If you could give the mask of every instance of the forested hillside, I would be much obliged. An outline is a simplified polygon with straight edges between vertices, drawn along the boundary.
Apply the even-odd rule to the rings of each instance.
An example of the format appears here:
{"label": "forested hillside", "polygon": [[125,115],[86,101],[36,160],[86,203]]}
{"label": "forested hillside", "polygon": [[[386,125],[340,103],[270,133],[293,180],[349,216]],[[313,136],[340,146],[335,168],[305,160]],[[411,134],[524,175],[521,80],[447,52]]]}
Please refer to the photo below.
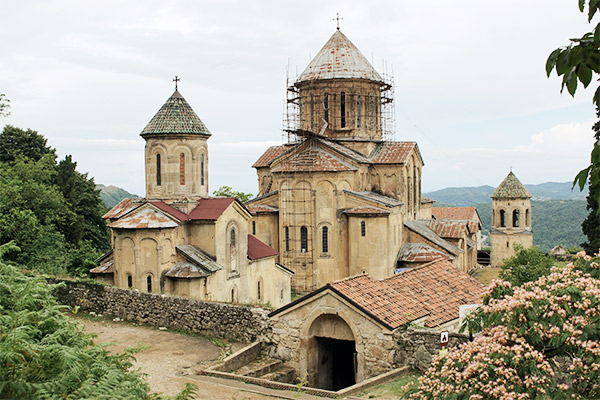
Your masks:
{"label": "forested hillside", "polygon": [[[557,244],[561,244],[568,247],[579,246],[586,240],[581,229],[581,224],[586,217],[588,213],[586,209],[586,201],[580,200],[559,200],[535,201],[532,201],[532,218],[534,237],[534,245],[539,246],[543,251],[547,251]],[[478,204],[476,207],[484,225],[484,234],[489,235],[489,230],[491,226],[491,203]]]}
{"label": "forested hillside", "polygon": [[70,155],[57,162],[56,150],[47,145],[47,140],[34,130],[24,130],[7,125],[0,134],[0,245],[12,241],[19,247],[21,251],[10,251],[5,256],[5,260],[45,273],[76,275],[85,274],[97,256],[110,248],[108,231],[102,218],[105,209],[93,179],[77,171],[77,164]]}

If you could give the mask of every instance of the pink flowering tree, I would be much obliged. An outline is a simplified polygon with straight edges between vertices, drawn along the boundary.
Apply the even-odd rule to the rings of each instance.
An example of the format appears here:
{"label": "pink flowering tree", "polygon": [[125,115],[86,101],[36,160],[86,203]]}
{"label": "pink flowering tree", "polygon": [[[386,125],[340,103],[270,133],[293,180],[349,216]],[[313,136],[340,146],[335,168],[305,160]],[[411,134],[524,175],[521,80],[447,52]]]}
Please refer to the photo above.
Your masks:
{"label": "pink flowering tree", "polygon": [[576,261],[563,268],[554,267],[549,275],[515,288],[507,281],[493,281],[484,297],[483,306],[469,318],[467,325],[471,332],[480,332],[475,340],[450,351],[446,356],[434,358],[432,365],[420,382],[418,391],[411,396],[416,399],[469,399],[600,398],[600,270],[599,259],[588,256],[581,252]]}

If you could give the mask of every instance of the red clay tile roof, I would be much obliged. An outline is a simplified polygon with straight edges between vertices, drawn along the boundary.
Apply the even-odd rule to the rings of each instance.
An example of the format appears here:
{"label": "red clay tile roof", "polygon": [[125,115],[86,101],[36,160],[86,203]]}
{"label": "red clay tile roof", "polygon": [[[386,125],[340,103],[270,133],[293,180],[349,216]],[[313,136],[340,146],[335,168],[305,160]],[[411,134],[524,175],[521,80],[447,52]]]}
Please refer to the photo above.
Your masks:
{"label": "red clay tile roof", "polygon": [[251,214],[264,213],[278,213],[279,209],[277,207],[273,206],[266,205],[260,204],[256,204],[258,205],[252,205],[247,206],[247,207]]}
{"label": "red clay tile roof", "polygon": [[260,157],[252,166],[253,168],[268,167],[273,160],[281,155],[287,151],[286,146],[270,146]]}
{"label": "red clay tile roof", "polygon": [[275,250],[252,235],[248,234],[248,244],[247,255],[249,259],[253,261],[264,258],[278,255],[279,253]]}
{"label": "red clay tile roof", "polygon": [[217,220],[223,213],[232,203],[236,201],[234,198],[211,198],[209,199],[200,199],[197,206],[190,212],[189,217],[190,220]]}
{"label": "red clay tile roof", "polygon": [[475,207],[432,207],[432,213],[435,219],[442,219],[465,220],[480,220]]}
{"label": "red clay tile roof", "polygon": [[429,314],[429,311],[409,296],[401,295],[390,285],[386,282],[376,280],[365,274],[347,278],[327,284],[332,289],[346,298],[359,307],[377,318],[390,328],[394,329],[407,323],[423,317]]}
{"label": "red clay tile roof", "polygon": [[315,172],[338,171],[351,171],[356,169],[338,158],[317,147],[311,147],[295,155],[283,163],[272,170],[272,172]]}
{"label": "red clay tile roof", "polygon": [[345,210],[343,214],[358,215],[364,215],[381,216],[390,214],[391,212],[386,210],[366,205],[357,207]]}
{"label": "red clay tile roof", "polygon": [[114,219],[119,218],[124,215],[137,208],[144,204],[146,200],[142,198],[127,198],[129,199],[124,199],[105,214],[104,214],[102,218],[109,219]]}
{"label": "red clay tile roof", "polygon": [[136,210],[128,215],[125,216],[107,225],[112,228],[131,229],[143,229],[166,228],[176,228],[179,224],[174,221],[161,211],[149,206],[144,207]]}
{"label": "red clay tile roof", "polygon": [[186,221],[189,219],[188,215],[181,211],[167,204],[162,201],[149,201],[149,203],[163,211],[167,213],[181,221]]}
{"label": "red clay tile roof", "polygon": [[461,271],[448,261],[434,261],[434,262],[401,272],[384,280],[404,297],[408,297],[425,306],[432,314],[425,320],[425,326],[431,328],[459,318],[459,306],[466,304],[480,304],[482,300],[482,294],[485,289],[484,285],[466,273]]}
{"label": "red clay tile roof", "polygon": [[465,233],[467,226],[466,221],[462,220],[425,220],[430,229],[434,232],[439,236],[443,238],[449,238],[458,239],[462,238]]}
{"label": "red clay tile roof", "polygon": [[429,262],[442,259],[445,260],[451,260],[453,257],[426,244],[422,243],[405,243],[400,247],[398,255],[398,260],[404,262]]}
{"label": "red clay tile roof", "polygon": [[403,163],[406,161],[408,156],[416,146],[416,142],[385,142],[380,145],[371,158],[371,163],[378,164],[390,164]]}

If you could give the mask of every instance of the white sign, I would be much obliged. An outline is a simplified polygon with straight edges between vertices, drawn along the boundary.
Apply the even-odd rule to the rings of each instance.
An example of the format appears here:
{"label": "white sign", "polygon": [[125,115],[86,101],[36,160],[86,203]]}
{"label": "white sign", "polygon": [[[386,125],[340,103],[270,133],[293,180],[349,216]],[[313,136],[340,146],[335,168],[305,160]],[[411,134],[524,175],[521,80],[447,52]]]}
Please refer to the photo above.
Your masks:
{"label": "white sign", "polygon": [[449,337],[449,332],[447,331],[442,331],[440,337],[440,345],[443,347],[448,345]]}

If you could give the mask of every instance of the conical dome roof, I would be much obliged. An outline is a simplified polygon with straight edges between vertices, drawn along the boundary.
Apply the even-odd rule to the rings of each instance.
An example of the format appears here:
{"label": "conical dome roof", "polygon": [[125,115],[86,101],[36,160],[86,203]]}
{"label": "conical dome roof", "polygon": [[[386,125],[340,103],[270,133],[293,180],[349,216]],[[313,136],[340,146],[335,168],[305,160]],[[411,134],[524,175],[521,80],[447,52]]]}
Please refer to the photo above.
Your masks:
{"label": "conical dome roof", "polygon": [[141,136],[158,134],[162,135],[167,134],[194,134],[210,136],[211,134],[207,128],[188,103],[176,89],[172,96],[168,99],[142,131]]}
{"label": "conical dome roof", "polygon": [[337,30],[329,40],[312,60],[303,72],[299,76],[297,82],[324,79],[339,79],[360,78],[383,82],[382,78],[360,51],[341,31]]}
{"label": "conical dome roof", "polygon": [[492,199],[501,198],[531,198],[532,196],[530,193],[514,174],[513,174],[512,170],[496,189],[491,196]]}

